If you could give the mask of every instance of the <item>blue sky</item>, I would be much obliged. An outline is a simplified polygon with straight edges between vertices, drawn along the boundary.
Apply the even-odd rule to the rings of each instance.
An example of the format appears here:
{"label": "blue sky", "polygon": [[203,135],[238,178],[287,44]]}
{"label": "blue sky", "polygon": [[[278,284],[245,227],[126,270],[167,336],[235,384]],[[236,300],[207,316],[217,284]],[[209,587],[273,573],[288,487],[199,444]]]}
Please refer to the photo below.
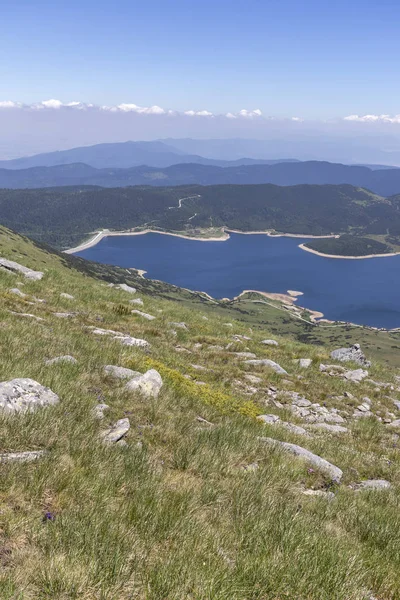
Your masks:
{"label": "blue sky", "polygon": [[242,109],[261,109],[263,114],[278,117],[300,116],[306,119],[329,119],[355,114],[400,114],[399,58],[400,54],[400,2],[384,0],[376,1],[276,0],[156,0],[145,2],[129,1],[69,0],[65,2],[37,0],[2,0],[1,5],[0,38],[0,100],[11,100],[29,104],[52,98],[104,105],[132,103],[142,106],[156,105],[177,111],[206,110],[216,113],[236,112]]}

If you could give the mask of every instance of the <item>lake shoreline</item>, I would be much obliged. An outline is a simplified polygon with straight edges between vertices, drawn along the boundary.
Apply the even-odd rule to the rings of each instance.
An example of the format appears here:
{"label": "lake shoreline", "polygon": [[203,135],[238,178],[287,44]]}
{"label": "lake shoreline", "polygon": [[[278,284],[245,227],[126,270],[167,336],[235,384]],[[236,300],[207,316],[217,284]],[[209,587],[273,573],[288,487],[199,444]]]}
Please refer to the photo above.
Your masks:
{"label": "lake shoreline", "polygon": [[299,248],[305,251],[319,256],[325,258],[341,259],[350,260],[358,260],[376,258],[380,258],[391,257],[400,255],[400,253],[392,252],[394,253],[376,254],[367,255],[359,256],[335,255],[322,253],[306,246],[305,244],[299,244]]}
{"label": "lake shoreline", "polygon": [[270,230],[264,231],[251,231],[247,232],[233,229],[223,228],[221,236],[215,237],[199,237],[170,232],[147,229],[139,231],[111,231],[106,229],[98,232],[90,239],[75,247],[63,251],[67,254],[74,254],[93,247],[99,243],[105,238],[109,237],[130,236],[145,235],[150,233],[154,233],[171,236],[194,241],[211,242],[220,242],[230,240],[230,233],[242,235],[266,235],[273,238],[278,237],[304,238],[311,239],[319,239],[334,238],[339,236],[334,234],[317,236],[309,234],[300,234],[276,233]]}

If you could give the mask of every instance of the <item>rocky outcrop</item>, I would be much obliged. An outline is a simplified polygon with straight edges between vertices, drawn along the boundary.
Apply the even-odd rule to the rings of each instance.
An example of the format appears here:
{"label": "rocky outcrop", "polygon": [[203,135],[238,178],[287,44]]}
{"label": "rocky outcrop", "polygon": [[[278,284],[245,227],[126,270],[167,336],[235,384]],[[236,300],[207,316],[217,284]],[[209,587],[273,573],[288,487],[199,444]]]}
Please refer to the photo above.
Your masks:
{"label": "rocky outcrop", "polygon": [[137,391],[149,398],[154,398],[158,397],[160,391],[163,384],[161,376],[155,369],[149,369],[146,373],[137,375],[128,382],[125,387],[129,391]]}
{"label": "rocky outcrop", "polygon": [[120,341],[124,345],[141,347],[145,348],[149,348],[150,344],[146,340],[129,336],[117,331],[91,327],[93,334],[97,335],[108,336],[112,336],[116,340]]}
{"label": "rocky outcrop", "polygon": [[269,367],[277,373],[279,374],[286,375],[288,374],[286,370],[282,368],[279,364],[269,359],[253,359],[251,360],[247,360],[246,359],[245,364],[255,366],[265,366]]}
{"label": "rocky outcrop", "polygon": [[343,348],[337,349],[331,352],[331,358],[338,361],[343,362],[354,362],[360,365],[368,368],[372,365],[366,358],[361,349],[359,344],[355,344],[348,348]]}
{"label": "rocky outcrop", "polygon": [[59,397],[48,388],[29,378],[19,378],[0,383],[0,410],[9,413],[32,411],[39,408],[53,405],[59,403]]}
{"label": "rocky outcrop", "polygon": [[15,274],[21,274],[28,279],[34,280],[38,280],[42,279],[44,272],[35,271],[24,266],[14,261],[8,260],[0,257],[0,268],[1,268]]}
{"label": "rocky outcrop", "polygon": [[314,466],[336,483],[340,483],[343,473],[341,469],[326,460],[306,449],[298,445],[280,441],[270,438],[261,437],[260,440],[261,441],[281,449],[303,459]]}

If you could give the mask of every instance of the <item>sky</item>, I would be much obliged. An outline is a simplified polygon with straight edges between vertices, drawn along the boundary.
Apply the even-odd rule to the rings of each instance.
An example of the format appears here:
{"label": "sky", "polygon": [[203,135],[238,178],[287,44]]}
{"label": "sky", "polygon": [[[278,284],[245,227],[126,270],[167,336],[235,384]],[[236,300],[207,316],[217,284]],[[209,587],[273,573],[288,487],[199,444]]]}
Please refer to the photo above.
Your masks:
{"label": "sky", "polygon": [[[347,1],[307,0],[165,0],[139,1],[70,0],[63,2],[43,0],[2,0],[0,26],[0,157],[17,155],[40,149],[54,149],[58,139],[46,130],[41,141],[37,136],[41,126],[57,131],[60,147],[120,139],[124,134],[123,118],[115,127],[109,113],[121,113],[125,120],[125,133],[136,139],[171,136],[245,137],[270,135],[271,121],[281,125],[285,134],[308,130],[307,136],[329,131],[329,135],[370,136],[398,139],[400,135],[400,80],[399,75],[400,37],[398,33],[400,2],[392,0]],[[104,127],[103,141],[93,130]],[[86,118],[70,116],[72,111],[86,114]],[[10,128],[18,129],[14,138]]]}

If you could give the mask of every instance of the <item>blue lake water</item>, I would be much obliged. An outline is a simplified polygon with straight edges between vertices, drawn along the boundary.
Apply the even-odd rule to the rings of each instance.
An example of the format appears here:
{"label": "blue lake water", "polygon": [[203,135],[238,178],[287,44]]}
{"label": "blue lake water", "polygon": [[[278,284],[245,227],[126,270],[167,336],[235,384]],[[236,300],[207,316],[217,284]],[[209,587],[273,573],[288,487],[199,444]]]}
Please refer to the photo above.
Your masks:
{"label": "blue lake water", "polygon": [[323,312],[326,318],[386,328],[400,328],[400,256],[359,260],[343,260],[324,258],[301,250],[298,245],[307,239],[280,237],[274,238],[262,235],[248,235],[232,234],[229,240],[222,242],[208,242],[196,241],[165,235],[152,233],[144,235],[105,238],[97,245],[81,252],[76,255],[97,262],[147,270],[147,277],[164,281],[194,290],[204,291],[216,298],[236,296],[246,289],[284,293],[289,289],[304,292],[297,302],[302,306]]}

